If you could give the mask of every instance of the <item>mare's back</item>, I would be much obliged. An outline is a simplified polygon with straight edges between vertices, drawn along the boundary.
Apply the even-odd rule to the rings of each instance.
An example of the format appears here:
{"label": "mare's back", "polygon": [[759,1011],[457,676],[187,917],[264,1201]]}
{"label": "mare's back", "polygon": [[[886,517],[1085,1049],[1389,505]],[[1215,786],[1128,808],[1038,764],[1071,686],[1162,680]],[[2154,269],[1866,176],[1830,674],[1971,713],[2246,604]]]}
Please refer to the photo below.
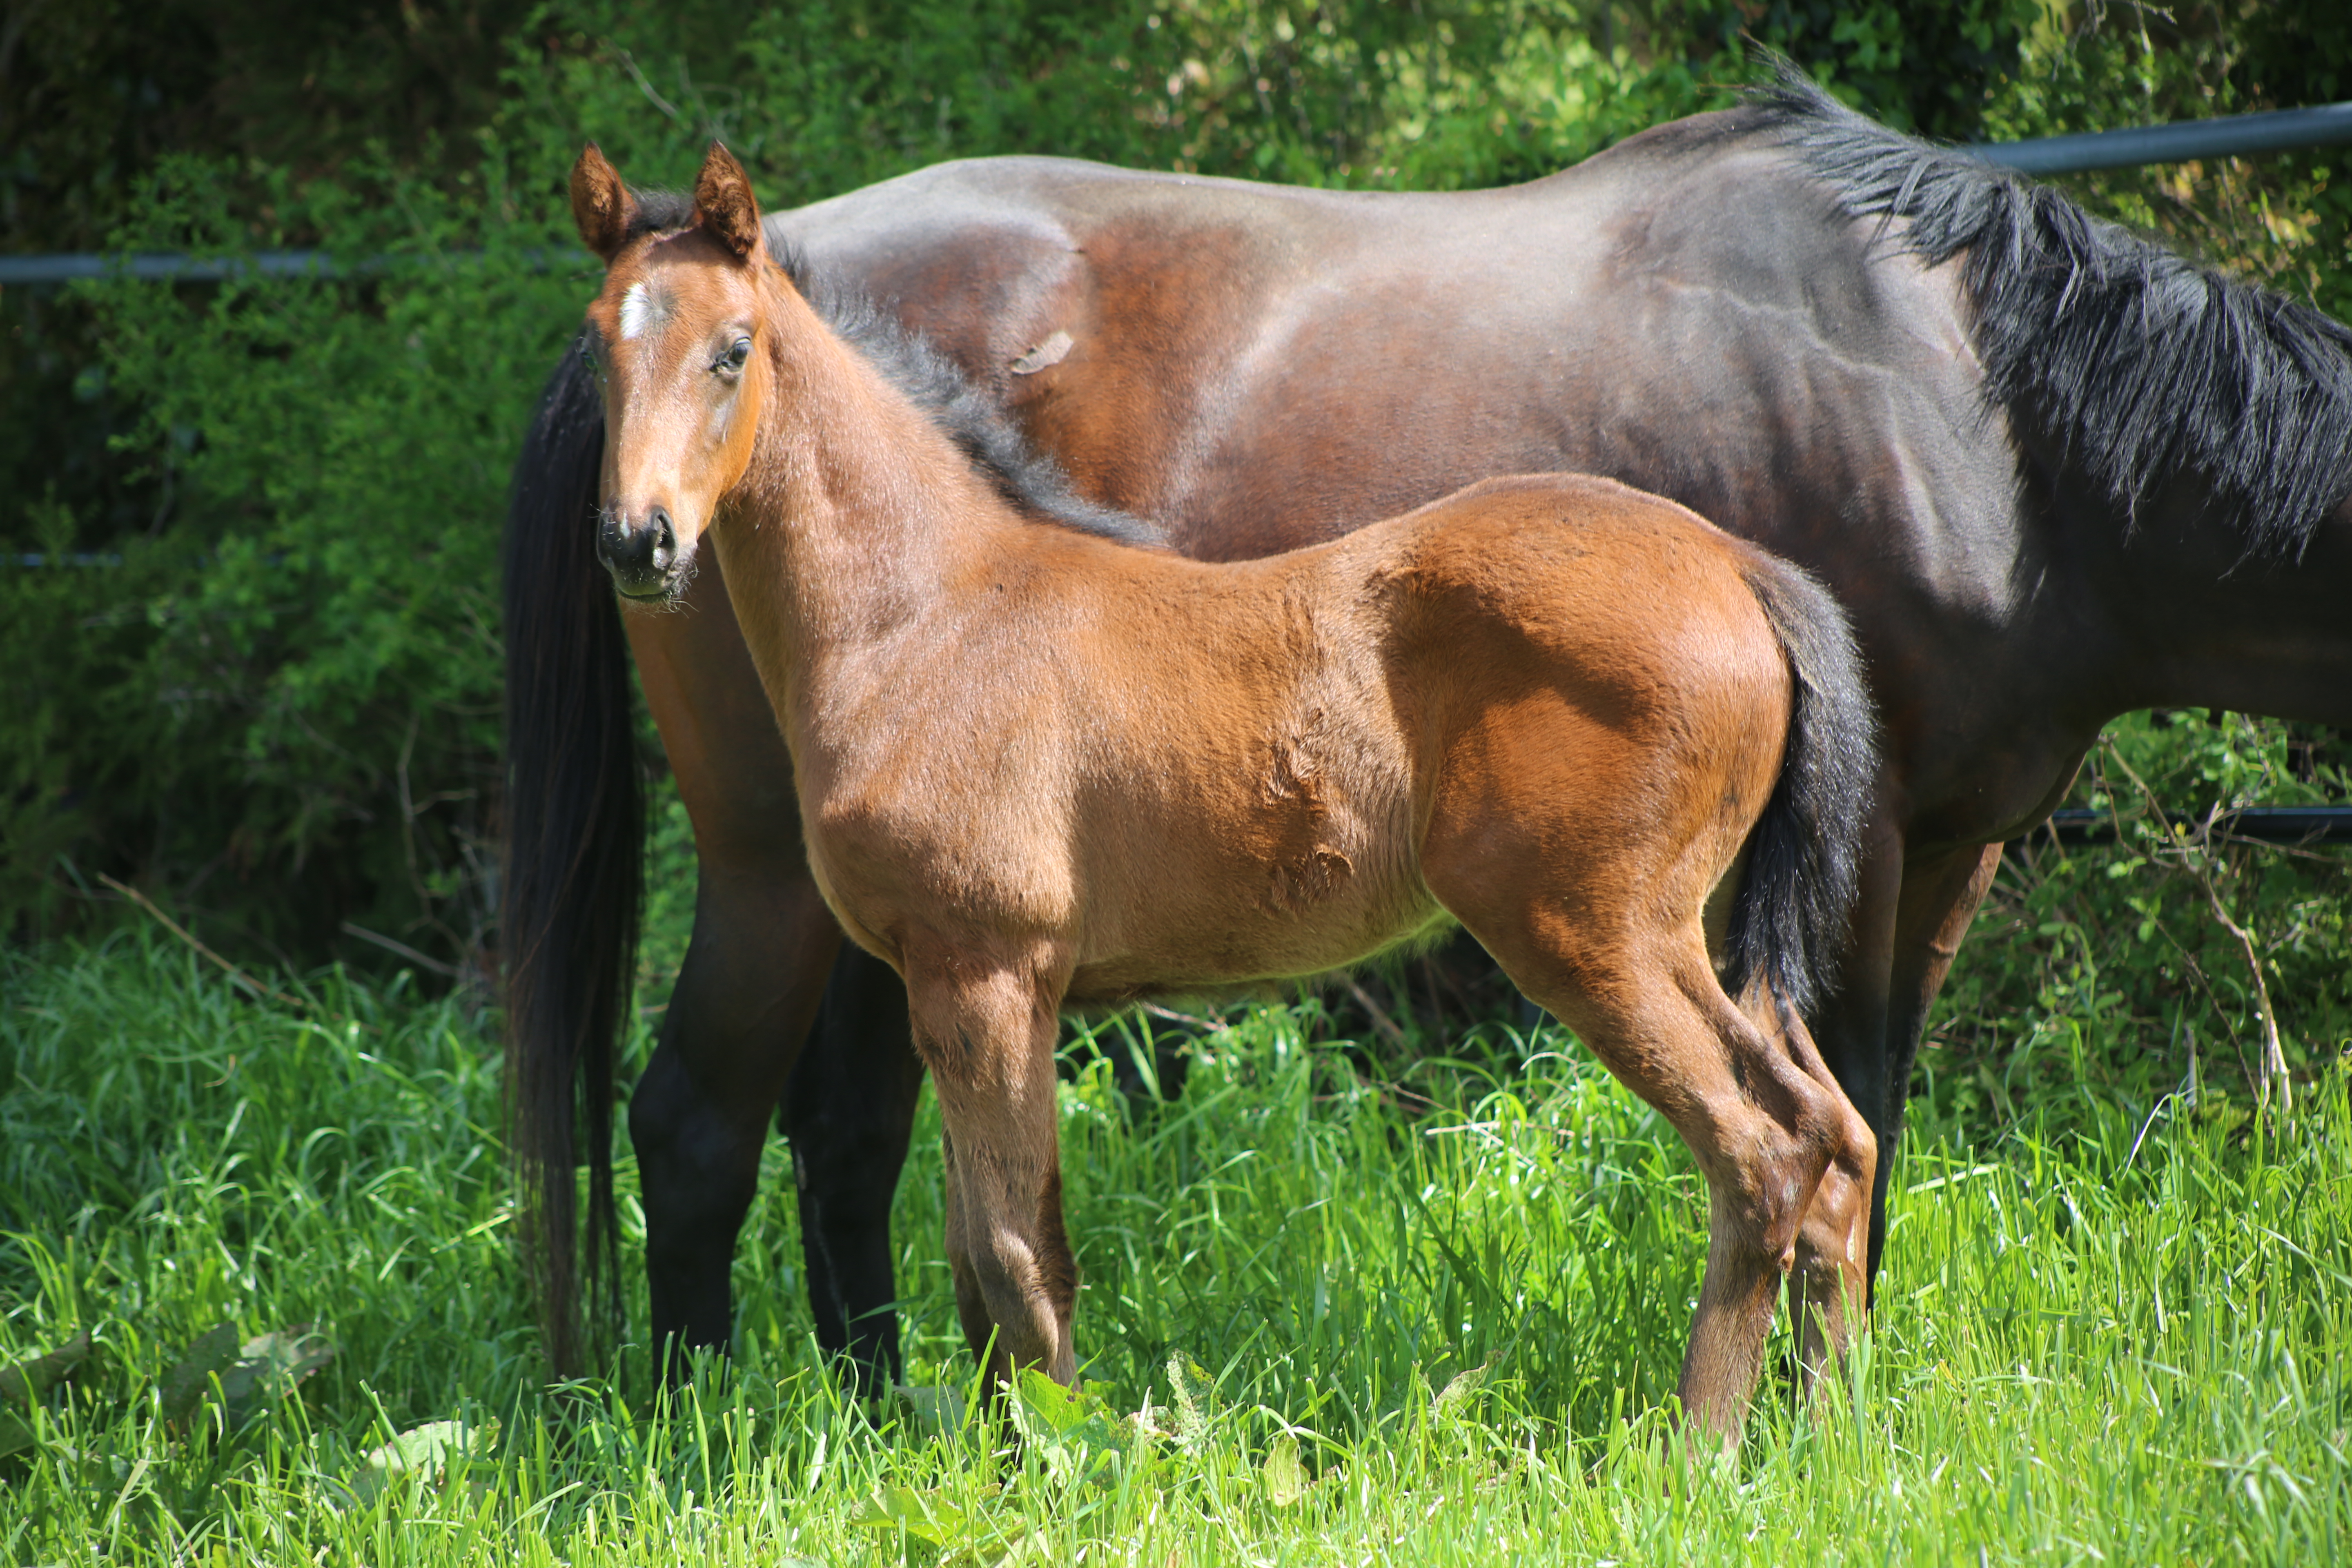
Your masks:
{"label": "mare's back", "polygon": [[1171,525],[1180,549],[1213,558],[1253,555],[1343,531],[1499,472],[1590,470],[1669,496],[1730,529],[1837,573],[1853,528],[1911,535],[1907,552],[1964,600],[1999,587],[1968,581],[1971,540],[2005,526],[2013,460],[1998,423],[1977,417],[1976,376],[1947,279],[1926,275],[1870,226],[1834,216],[1828,196],[1735,110],[1663,126],[1553,177],[1499,191],[1438,195],[1324,192],[1124,171],[1060,159],[989,159],[942,165],[776,219],[820,273],[884,299],[1009,406],[1087,493]]}

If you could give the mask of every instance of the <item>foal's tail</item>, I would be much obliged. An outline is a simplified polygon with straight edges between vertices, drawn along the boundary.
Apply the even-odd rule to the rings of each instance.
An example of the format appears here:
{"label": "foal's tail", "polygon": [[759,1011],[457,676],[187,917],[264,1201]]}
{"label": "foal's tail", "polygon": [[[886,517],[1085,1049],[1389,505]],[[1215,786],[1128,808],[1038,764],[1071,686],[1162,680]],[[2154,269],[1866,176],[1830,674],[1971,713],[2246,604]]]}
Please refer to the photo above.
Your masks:
{"label": "foal's tail", "polygon": [[584,1275],[593,1323],[600,1327],[616,1312],[612,1148],[615,1042],[628,1002],[639,911],[644,824],[625,644],[613,592],[593,552],[604,431],[601,400],[579,353],[567,352],[546,386],[513,474],[504,548],[507,748],[506,853],[500,940],[506,974],[506,1076],[509,1139],[520,1194],[524,1268],[537,1301],[546,1352],[559,1375],[579,1372],[586,1356],[575,1167],[589,1169]]}
{"label": "foal's tail", "polygon": [[1860,864],[1861,838],[1876,770],[1876,727],[1858,647],[1843,610],[1822,585],[1799,567],[1753,550],[1742,573],[1783,647],[1796,676],[1793,707],[1779,782],[1751,836],[1748,873],[1732,906],[1726,991],[1737,997],[1758,977],[1801,1014],[1825,999],[1845,947]]}

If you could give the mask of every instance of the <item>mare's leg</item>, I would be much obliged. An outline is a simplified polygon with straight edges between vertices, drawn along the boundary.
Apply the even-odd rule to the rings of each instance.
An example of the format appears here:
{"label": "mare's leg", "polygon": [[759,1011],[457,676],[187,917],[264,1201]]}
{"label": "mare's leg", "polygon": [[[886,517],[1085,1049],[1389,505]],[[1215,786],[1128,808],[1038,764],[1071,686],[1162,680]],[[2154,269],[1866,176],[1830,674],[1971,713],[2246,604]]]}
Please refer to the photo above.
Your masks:
{"label": "mare's leg", "polygon": [[1894,1003],[1886,1021],[1886,1039],[1895,1064],[1888,1079],[1894,1091],[1895,1126],[1901,1127],[1912,1066],[1919,1053],[1919,1038],[1927,1030],[1927,1015],[1959,952],[1959,939],[1967,935],[2001,864],[2000,844],[1972,844],[1903,871],[1903,900],[1895,910],[1895,952],[1894,955]]}
{"label": "mare's leg", "polygon": [[1017,1368],[1036,1366],[1065,1384],[1076,1382],[1070,1328],[1077,1275],[1062,1221],[1055,1053],[1063,976],[1053,965],[1025,957],[1003,962],[911,942],[907,958],[915,1046],[930,1071],[945,1129],[947,1246],[961,1321],[976,1353],[984,1355],[992,1385],[1008,1389]]}
{"label": "mare's leg", "polygon": [[1891,1121],[1895,1134],[1901,1131],[1911,1077],[1928,1012],[1950,970],[1960,944],[2001,865],[2002,844],[1965,847],[1906,868],[1894,936],[1887,1042]]}
{"label": "mare's leg", "polygon": [[654,1056],[630,1100],[628,1121],[638,1158],[645,1210],[652,1331],[668,1373],[680,1372],[677,1351],[728,1347],[732,1323],[730,1270],[738,1234],[756,1188],[759,1164],[772,1112],[818,1004],[840,934],[803,867],[796,879],[772,867],[765,874],[722,871],[704,866],[694,931]]}
{"label": "mare's leg", "polygon": [[809,1294],[821,1348],[844,1359],[855,1389],[867,1398],[886,1391],[901,1374],[890,1240],[890,1210],[906,1157],[924,1070],[912,1047],[905,988],[888,965],[845,942],[834,966],[815,1027],[785,1090],[780,1121],[792,1146]]}
{"label": "mare's leg", "polygon": [[[1889,922],[1885,888],[1872,883],[1877,865],[1865,871],[1865,893],[1857,919],[1856,955],[1883,950],[1885,970],[1856,974],[1854,958],[1847,963],[1848,984],[1877,996],[1881,1035],[1874,1066],[1866,1041],[1840,1034],[1847,1070],[1836,1076],[1874,1128],[1876,1167],[1868,1187],[1866,1284],[1874,1286],[1884,1251],[1886,1194],[1904,1120],[1910,1077],[1927,1013],[1949,970],[1958,946],[1999,867],[2000,845],[1969,847],[1901,868]],[[1826,1358],[1842,1351],[1851,1334],[1843,1257],[1848,1236],[1840,1171],[1833,1169],[1801,1237],[1797,1267],[1801,1290],[1792,1295],[1801,1366],[1809,1383]],[[1830,1011],[1833,1019],[1861,1028],[1871,1008],[1847,1009],[1843,994]]]}
{"label": "mare's leg", "polygon": [[805,867],[789,757],[738,629],[716,560],[707,562],[679,612],[624,614],[642,685],[696,832],[698,876],[694,931],[654,1056],[631,1099],[628,1120],[641,1170],[653,1339],[667,1372],[677,1371],[678,1349],[726,1348],[733,1325],[729,1284],[733,1247],[753,1193],[770,1118],[813,1020],[840,936]]}
{"label": "mare's leg", "polygon": [[1848,1349],[1865,1309],[1869,1295],[1868,1257],[1874,1230],[1873,1200],[1880,1145],[1874,1129],[1853,1106],[1828,1068],[1801,1017],[1778,998],[1770,999],[1771,1021],[1790,1060],[1843,1109],[1843,1132],[1799,1225],[1790,1272],[1790,1308],[1797,1340],[1800,1397],[1807,1397],[1818,1388],[1823,1368]]}

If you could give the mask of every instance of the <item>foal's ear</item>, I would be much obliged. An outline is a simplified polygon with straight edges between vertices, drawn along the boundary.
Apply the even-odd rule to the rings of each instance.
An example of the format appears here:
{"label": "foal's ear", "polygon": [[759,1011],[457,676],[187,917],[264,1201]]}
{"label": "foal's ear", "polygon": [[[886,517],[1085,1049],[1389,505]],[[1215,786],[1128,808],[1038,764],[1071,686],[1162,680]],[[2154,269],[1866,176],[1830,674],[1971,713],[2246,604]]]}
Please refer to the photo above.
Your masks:
{"label": "foal's ear", "polygon": [[616,171],[593,142],[585,146],[570,176],[570,199],[577,230],[586,247],[608,265],[625,244],[637,205]]}
{"label": "foal's ear", "polygon": [[740,259],[748,259],[761,242],[760,214],[746,171],[720,142],[713,141],[696,184],[693,221],[720,240]]}

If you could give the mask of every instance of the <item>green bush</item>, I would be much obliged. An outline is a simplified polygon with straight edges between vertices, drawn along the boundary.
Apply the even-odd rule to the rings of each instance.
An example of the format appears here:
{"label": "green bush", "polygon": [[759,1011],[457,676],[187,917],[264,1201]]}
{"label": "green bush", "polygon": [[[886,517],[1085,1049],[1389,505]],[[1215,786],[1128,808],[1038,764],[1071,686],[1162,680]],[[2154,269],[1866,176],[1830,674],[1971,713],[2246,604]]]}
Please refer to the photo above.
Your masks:
{"label": "green bush", "polygon": [[2120,844],[2068,847],[2045,830],[2013,847],[1940,1001],[1921,1059],[1927,1077],[1953,1079],[1942,1102],[1990,1128],[2026,1120],[2053,1095],[2087,1084],[2145,1103],[2193,1082],[2210,1110],[2234,1102],[2242,1117],[2261,1094],[2264,1005],[2274,1017],[2289,1068],[2315,1068],[2352,1045],[2352,856],[2342,846],[2305,848],[2249,844],[2199,833],[2216,806],[2312,804],[2352,797],[2351,753],[2338,742],[2242,715],[2192,711],[2136,715],[2114,724],[2086,763],[2075,798],[2117,816]]}
{"label": "green bush", "polygon": [[[207,289],[117,282],[88,290],[105,335],[112,385],[142,411],[122,456],[168,474],[181,500],[171,527],[136,550],[141,572],[10,576],[30,616],[107,625],[103,640],[61,639],[75,659],[103,658],[112,679],[84,674],[47,702],[37,755],[58,814],[37,825],[51,837],[79,828],[109,851],[136,845],[131,868],[190,898],[234,911],[252,937],[300,950],[308,934],[359,916],[445,952],[468,951],[482,936],[496,787],[499,506],[515,439],[583,279],[530,266],[524,251],[557,237],[549,221],[483,223],[471,205],[385,172],[357,170],[333,184],[277,183],[272,207],[288,229],[317,235],[339,257],[383,258],[380,270],[329,280],[235,279]],[[241,241],[216,165],[173,159],[155,171],[122,240],[131,248],[231,252]],[[85,723],[72,704],[85,691],[113,700],[104,723]],[[486,205],[513,207],[485,159]],[[44,839],[11,837],[20,879],[26,848]]]}

